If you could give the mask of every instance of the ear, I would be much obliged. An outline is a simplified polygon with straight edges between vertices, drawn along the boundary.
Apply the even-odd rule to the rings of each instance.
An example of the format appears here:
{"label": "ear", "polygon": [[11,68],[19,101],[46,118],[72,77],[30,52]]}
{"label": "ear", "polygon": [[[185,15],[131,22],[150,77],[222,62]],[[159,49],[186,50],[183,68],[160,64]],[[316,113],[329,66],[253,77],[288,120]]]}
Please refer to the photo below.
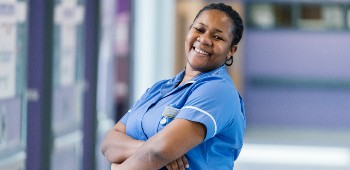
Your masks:
{"label": "ear", "polygon": [[233,45],[230,49],[230,50],[227,55],[228,56],[234,56],[234,54],[235,54],[237,50],[237,46],[235,45]]}

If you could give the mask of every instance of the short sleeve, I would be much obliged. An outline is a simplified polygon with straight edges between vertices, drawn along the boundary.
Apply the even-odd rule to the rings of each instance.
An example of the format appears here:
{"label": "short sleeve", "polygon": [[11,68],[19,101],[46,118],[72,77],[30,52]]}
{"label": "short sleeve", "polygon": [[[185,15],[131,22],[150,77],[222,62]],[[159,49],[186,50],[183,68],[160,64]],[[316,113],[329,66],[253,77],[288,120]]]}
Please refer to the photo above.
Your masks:
{"label": "short sleeve", "polygon": [[229,127],[234,121],[235,114],[241,113],[241,106],[239,96],[237,91],[232,84],[226,81],[228,80],[217,78],[212,79],[214,80],[209,80],[198,83],[190,94],[185,104],[181,109],[179,113],[176,118],[179,118],[201,123],[206,126],[206,136],[204,140],[205,141],[213,137],[217,134]]}
{"label": "short sleeve", "polygon": [[126,124],[131,111],[130,110],[120,119],[120,123],[121,121],[125,126]]}
{"label": "short sleeve", "polygon": [[145,92],[140,98],[140,99],[136,101],[136,102],[131,108],[120,120],[124,125],[126,125],[128,118],[131,113],[133,109],[134,108],[142,101],[145,99],[151,88],[148,88]]}

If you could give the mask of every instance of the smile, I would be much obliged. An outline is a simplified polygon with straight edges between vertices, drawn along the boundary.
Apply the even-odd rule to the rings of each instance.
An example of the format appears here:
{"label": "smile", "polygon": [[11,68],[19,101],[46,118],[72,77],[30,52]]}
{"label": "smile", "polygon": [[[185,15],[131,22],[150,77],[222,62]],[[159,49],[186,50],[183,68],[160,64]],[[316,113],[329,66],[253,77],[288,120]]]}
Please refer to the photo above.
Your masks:
{"label": "smile", "polygon": [[196,52],[200,54],[209,56],[210,54],[207,52],[202,50],[195,47],[192,48],[196,51]]}

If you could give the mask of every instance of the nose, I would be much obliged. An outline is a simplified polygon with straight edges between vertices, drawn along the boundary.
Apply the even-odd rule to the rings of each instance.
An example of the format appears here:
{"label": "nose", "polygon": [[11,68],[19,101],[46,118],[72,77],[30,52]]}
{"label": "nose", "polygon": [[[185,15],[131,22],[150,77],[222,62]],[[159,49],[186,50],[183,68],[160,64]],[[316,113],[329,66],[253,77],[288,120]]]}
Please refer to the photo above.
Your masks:
{"label": "nose", "polygon": [[197,38],[197,41],[204,45],[211,46],[212,44],[212,40],[211,42],[210,36],[209,36],[206,34],[201,34],[203,35],[199,35]]}

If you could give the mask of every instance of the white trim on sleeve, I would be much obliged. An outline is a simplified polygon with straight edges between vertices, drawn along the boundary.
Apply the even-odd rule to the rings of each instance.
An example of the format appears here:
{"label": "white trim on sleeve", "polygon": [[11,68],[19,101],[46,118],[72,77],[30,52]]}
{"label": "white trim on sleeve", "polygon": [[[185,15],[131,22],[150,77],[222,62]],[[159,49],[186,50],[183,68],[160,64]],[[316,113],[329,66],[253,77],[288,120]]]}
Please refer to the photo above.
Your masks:
{"label": "white trim on sleeve", "polygon": [[217,126],[216,121],[212,115],[208,112],[197,107],[191,106],[186,106],[184,107],[180,110],[185,109],[187,108],[196,110],[205,114],[211,118],[214,124],[214,135],[213,133],[212,137],[216,134],[217,130]]}

